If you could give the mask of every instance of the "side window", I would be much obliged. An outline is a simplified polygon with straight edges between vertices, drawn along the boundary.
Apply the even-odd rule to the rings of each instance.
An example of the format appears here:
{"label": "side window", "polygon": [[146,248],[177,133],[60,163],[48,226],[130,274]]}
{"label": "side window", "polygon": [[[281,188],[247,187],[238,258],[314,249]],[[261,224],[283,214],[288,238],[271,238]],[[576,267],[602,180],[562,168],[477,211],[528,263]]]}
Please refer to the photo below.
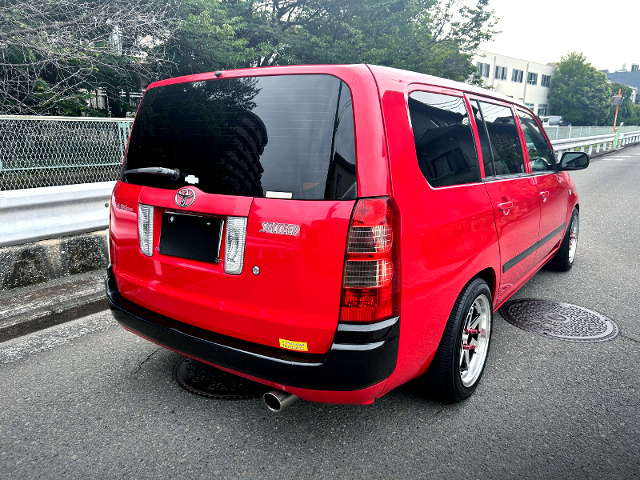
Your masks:
{"label": "side window", "polygon": [[547,142],[535,119],[528,113],[518,110],[518,115],[520,119],[528,150],[532,172],[547,171],[557,171],[557,162],[555,154]]}
{"label": "side window", "polygon": [[512,112],[510,108],[500,105],[493,104],[480,101],[479,103],[482,116],[484,120],[489,138],[491,151],[493,155],[494,167],[495,174],[499,176],[502,175],[525,173],[524,159],[521,142]]}
{"label": "side window", "polygon": [[431,186],[437,187],[478,182],[480,179],[478,162],[470,122],[463,98],[424,92],[412,92],[408,102],[413,131],[418,164],[424,176]]}

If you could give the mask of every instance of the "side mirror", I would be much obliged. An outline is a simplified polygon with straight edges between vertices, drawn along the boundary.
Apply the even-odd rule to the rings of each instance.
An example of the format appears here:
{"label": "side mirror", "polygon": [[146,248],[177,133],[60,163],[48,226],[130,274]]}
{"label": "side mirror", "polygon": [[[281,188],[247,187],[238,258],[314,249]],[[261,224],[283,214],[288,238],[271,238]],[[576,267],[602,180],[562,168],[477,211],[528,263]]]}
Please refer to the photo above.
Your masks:
{"label": "side mirror", "polygon": [[560,170],[564,171],[575,170],[579,170],[587,168],[590,160],[588,154],[581,152],[566,152],[561,156],[560,166]]}

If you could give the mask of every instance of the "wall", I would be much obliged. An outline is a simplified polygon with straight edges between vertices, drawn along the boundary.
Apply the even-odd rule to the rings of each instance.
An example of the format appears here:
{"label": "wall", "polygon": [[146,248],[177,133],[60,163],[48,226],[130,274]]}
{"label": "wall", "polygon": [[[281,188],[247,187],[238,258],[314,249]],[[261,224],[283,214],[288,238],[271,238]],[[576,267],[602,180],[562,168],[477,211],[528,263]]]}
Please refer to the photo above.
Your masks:
{"label": "wall", "polygon": [[[488,77],[483,77],[486,86],[491,86],[497,92],[511,97],[521,102],[534,105],[532,109],[535,113],[540,114],[538,111],[540,105],[548,105],[548,97],[549,87],[541,87],[542,75],[552,75],[555,67],[551,66],[485,51],[479,50],[472,60],[474,65],[478,62],[486,63],[490,65]],[[500,80],[495,78],[496,66],[507,67],[507,75],[506,80]],[[523,72],[521,83],[512,81],[512,76],[514,68]],[[538,74],[536,85],[529,85],[527,82],[529,72]],[[551,113],[547,109],[546,116]]]}

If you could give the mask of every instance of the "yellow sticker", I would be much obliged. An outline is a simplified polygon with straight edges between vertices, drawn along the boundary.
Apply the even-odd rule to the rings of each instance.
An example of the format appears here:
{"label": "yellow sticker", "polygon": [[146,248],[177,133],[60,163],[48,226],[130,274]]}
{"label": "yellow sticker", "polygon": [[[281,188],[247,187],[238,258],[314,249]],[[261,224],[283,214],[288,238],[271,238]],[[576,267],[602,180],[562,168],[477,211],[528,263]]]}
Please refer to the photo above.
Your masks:
{"label": "yellow sticker", "polygon": [[307,344],[306,342],[291,341],[280,338],[279,340],[280,346],[281,348],[298,351],[308,351]]}

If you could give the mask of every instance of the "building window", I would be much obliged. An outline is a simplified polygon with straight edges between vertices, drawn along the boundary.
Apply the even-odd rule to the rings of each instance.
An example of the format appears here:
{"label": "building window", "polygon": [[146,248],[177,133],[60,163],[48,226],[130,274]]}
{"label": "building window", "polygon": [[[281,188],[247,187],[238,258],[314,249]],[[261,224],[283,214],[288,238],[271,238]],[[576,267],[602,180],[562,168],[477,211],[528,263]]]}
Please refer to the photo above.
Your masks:
{"label": "building window", "polygon": [[550,75],[545,75],[543,74],[541,78],[541,86],[544,87],[550,87],[550,83],[551,77]]}
{"label": "building window", "polygon": [[523,79],[523,71],[521,70],[513,69],[512,74],[512,79],[511,77],[512,82],[522,83]]}
{"label": "building window", "polygon": [[530,109],[533,110],[534,110],[535,104],[533,103],[525,103],[525,106]]}
{"label": "building window", "polygon": [[507,78],[507,67],[496,66],[495,69],[495,79],[498,80],[506,80]]}
{"label": "building window", "polygon": [[538,109],[537,115],[540,116],[546,116],[547,114],[547,104],[539,104]]}
{"label": "building window", "polygon": [[479,72],[482,77],[489,78],[490,65],[486,63],[479,62],[478,61],[476,65],[479,71]]}
{"label": "building window", "polygon": [[539,74],[530,72],[529,71],[527,79],[527,83],[530,85],[537,85],[537,81],[538,75]]}

